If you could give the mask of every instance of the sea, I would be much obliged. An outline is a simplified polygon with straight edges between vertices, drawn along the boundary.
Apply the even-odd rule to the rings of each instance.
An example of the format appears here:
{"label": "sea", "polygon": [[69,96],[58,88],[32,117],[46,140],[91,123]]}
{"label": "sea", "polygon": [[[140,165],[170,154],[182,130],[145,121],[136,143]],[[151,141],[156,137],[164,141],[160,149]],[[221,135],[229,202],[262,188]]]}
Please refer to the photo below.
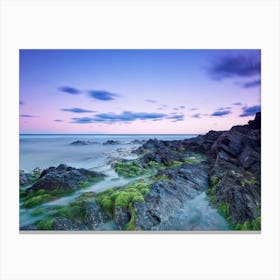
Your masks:
{"label": "sea", "polygon": [[[108,163],[113,158],[121,157],[128,158],[132,158],[136,156],[130,152],[143,144],[141,143],[137,144],[135,140],[142,142],[152,139],[165,140],[181,140],[197,136],[193,134],[124,134],[39,134],[20,134],[20,169],[29,172],[35,168],[47,168],[51,166],[56,166],[62,163],[78,168],[98,168]],[[86,141],[93,142],[96,144],[82,145],[72,145],[73,141]],[[109,140],[117,141],[120,144],[107,145],[103,145]]]}

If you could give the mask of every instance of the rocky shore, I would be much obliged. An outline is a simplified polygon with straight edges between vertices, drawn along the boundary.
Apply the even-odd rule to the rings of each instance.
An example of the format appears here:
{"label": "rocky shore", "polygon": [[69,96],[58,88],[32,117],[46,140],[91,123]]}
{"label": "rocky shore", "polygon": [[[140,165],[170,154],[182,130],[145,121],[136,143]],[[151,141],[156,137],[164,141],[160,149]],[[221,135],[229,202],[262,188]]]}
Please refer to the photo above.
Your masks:
{"label": "rocky shore", "polygon": [[[234,126],[228,131],[210,131],[204,135],[184,140],[162,141],[155,139],[150,139],[134,151],[139,157],[135,160],[117,160],[112,163],[112,167],[120,177],[131,178],[132,182],[124,186],[115,186],[102,192],[85,192],[65,206],[55,206],[37,222],[20,228],[23,230],[105,230],[108,224],[115,230],[164,230],[163,225],[173,218],[184,205],[205,191],[210,204],[227,220],[230,229],[237,230],[261,230],[261,114],[257,113],[254,120],[243,126]],[[56,167],[51,167],[32,176],[21,171],[20,182],[33,183],[21,192],[22,207],[30,208],[77,190],[104,178],[103,174],[83,169],[76,169],[63,164]],[[109,142],[103,144],[118,144]],[[88,143],[76,143],[83,145]]]}

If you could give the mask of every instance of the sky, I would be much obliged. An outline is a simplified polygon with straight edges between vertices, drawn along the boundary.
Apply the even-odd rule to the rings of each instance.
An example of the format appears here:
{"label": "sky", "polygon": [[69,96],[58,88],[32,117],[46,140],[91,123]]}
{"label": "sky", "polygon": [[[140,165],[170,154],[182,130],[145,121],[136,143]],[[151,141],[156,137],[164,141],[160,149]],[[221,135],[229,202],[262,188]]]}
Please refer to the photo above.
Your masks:
{"label": "sky", "polygon": [[144,134],[203,134],[211,130],[228,130],[234,125],[242,125],[254,118],[255,113],[261,110],[261,50],[200,50],[20,50],[20,84],[19,103],[20,133],[44,134],[59,133]]}

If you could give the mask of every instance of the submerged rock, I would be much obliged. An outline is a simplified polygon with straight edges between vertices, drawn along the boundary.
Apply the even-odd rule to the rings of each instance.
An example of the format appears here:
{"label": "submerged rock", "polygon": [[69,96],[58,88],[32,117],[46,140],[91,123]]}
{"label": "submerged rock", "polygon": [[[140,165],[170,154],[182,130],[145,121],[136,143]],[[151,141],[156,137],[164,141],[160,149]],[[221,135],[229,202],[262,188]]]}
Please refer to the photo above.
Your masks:
{"label": "submerged rock", "polygon": [[72,145],[80,146],[82,145],[86,145],[99,144],[99,142],[93,141],[79,140],[75,140],[77,141],[73,141],[73,142],[69,144]]}
{"label": "submerged rock", "polygon": [[26,189],[27,194],[32,190],[37,191],[41,189],[47,190],[49,191],[58,189],[63,191],[74,190],[78,189],[84,186],[84,183],[90,182],[96,179],[104,177],[104,174],[82,168],[78,169],[68,166],[64,164],[61,164],[57,167],[51,167],[43,171],[40,176],[37,182],[34,183],[30,188]]}
{"label": "submerged rock", "polygon": [[120,141],[112,140],[107,140],[107,141],[102,144],[105,145],[116,145],[120,144]]}

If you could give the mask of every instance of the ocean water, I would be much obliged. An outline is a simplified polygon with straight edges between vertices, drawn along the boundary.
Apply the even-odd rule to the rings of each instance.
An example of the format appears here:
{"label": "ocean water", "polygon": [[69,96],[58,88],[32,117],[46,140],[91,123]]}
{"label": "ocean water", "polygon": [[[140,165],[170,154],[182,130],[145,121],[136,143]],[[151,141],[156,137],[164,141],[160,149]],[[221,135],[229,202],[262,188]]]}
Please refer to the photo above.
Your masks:
{"label": "ocean water", "polygon": [[[142,144],[132,144],[133,139],[142,141],[156,138],[160,140],[180,140],[197,136],[195,135],[114,135],[108,135],[62,134],[22,134],[20,137],[20,169],[26,170],[28,172],[37,167],[42,168],[47,168],[51,166],[56,166],[62,163],[78,168],[99,168],[106,165],[111,160],[118,157],[127,158],[132,158],[137,156],[135,154],[131,154],[131,150],[140,146]],[[71,145],[72,142],[77,140],[97,142],[99,144],[81,145]],[[109,140],[119,141],[121,144],[113,145],[104,145],[102,144]]]}

